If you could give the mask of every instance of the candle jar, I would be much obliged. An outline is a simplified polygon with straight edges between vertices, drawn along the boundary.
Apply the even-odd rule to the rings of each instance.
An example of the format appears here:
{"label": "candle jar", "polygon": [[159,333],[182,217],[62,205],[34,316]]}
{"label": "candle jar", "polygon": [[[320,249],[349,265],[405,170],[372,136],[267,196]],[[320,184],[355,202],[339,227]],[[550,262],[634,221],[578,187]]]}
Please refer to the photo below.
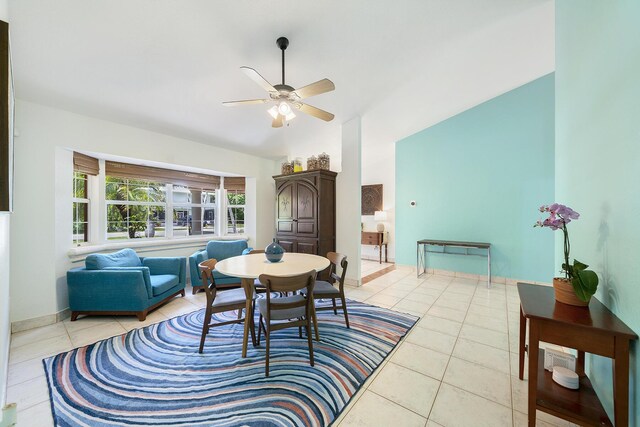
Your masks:
{"label": "candle jar", "polygon": [[316,156],[314,155],[313,155],[307,159],[307,170],[314,170],[318,169],[318,160]]}
{"label": "candle jar", "polygon": [[283,162],[281,166],[281,174],[283,175],[287,175],[292,173],[293,171],[292,163],[287,161],[288,162]]}
{"label": "candle jar", "polygon": [[330,156],[327,154],[323,152],[322,154],[318,155],[318,165],[319,169],[324,170],[330,170]]}
{"label": "candle jar", "polygon": [[298,157],[298,158],[295,159],[293,163],[293,172],[303,172],[302,159]]}

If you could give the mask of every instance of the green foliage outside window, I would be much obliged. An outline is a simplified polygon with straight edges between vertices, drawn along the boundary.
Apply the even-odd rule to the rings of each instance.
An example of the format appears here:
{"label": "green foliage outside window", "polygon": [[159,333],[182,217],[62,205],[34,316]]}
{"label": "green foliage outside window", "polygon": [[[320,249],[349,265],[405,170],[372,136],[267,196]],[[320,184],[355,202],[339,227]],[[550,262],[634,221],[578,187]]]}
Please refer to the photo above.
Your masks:
{"label": "green foliage outside window", "polygon": [[246,198],[245,193],[238,192],[233,190],[228,190],[227,194],[228,210],[227,208],[228,213],[227,228],[229,233],[233,233],[244,232],[244,207]]}
{"label": "green foliage outside window", "polygon": [[[164,207],[156,206],[129,204],[115,204],[108,205],[107,213],[108,227],[107,231],[111,233],[126,230],[129,238],[135,238],[137,232],[143,232],[149,227],[159,226],[164,219]],[[106,200],[116,201],[164,203],[166,199],[164,184],[140,180],[124,179],[106,176]]]}

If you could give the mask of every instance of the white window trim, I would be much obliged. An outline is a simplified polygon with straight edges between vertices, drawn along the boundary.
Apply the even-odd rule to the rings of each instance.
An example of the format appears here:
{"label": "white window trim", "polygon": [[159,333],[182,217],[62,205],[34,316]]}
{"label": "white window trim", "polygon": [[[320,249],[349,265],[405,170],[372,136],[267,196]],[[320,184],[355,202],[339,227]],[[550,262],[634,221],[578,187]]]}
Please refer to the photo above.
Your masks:
{"label": "white window trim", "polygon": [[[84,246],[90,244],[92,237],[92,218],[91,214],[92,210],[92,193],[91,193],[93,181],[91,175],[85,174],[87,178],[87,188],[86,192],[87,198],[80,198],[72,197],[72,203],[86,203],[87,205],[86,227],[87,227],[87,242],[75,242],[74,240],[73,225],[77,222],[74,216],[72,219],[72,235],[71,244],[74,246]],[[75,169],[74,171],[74,182],[75,180]],[[74,194],[75,194],[75,187],[74,190]]]}
{"label": "white window trim", "polygon": [[235,240],[250,240],[248,235],[244,234],[240,235],[218,236],[208,235],[172,238],[158,238],[136,239],[112,242],[101,244],[85,245],[71,248],[67,253],[72,262],[84,260],[89,253],[110,252],[126,248],[132,248],[141,253],[167,249],[181,249],[185,248],[204,249],[203,243],[214,240],[226,241]]}

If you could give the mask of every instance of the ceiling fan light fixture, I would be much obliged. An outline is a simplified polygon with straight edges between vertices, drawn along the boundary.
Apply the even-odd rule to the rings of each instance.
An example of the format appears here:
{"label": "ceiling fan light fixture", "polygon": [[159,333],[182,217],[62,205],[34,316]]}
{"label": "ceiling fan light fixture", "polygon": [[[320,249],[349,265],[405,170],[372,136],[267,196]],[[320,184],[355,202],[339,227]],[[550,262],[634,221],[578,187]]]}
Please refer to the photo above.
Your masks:
{"label": "ceiling fan light fixture", "polygon": [[281,114],[279,107],[280,106],[274,105],[268,111],[268,112],[271,116],[273,119],[277,119],[279,115],[282,115],[285,120],[289,121],[295,118],[297,116],[289,109],[289,114]]}
{"label": "ceiling fan light fixture", "polygon": [[280,114],[284,116],[286,116],[290,114],[291,112],[291,108],[289,104],[287,102],[283,101],[278,104],[278,108],[277,109]]}
{"label": "ceiling fan light fixture", "polygon": [[279,114],[278,107],[274,105],[268,111],[268,113],[273,117],[271,118],[276,119]]}

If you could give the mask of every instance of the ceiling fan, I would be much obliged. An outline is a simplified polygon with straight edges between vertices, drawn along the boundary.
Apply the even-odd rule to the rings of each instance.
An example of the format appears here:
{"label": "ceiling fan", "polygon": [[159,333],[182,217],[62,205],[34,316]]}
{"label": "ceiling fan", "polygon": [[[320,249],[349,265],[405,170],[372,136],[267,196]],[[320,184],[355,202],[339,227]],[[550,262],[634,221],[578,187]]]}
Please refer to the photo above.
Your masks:
{"label": "ceiling fan", "polygon": [[326,78],[298,89],[295,89],[285,83],[285,51],[289,44],[289,40],[285,37],[279,37],[276,42],[282,53],[282,84],[272,85],[255,70],[252,68],[244,66],[240,68],[247,76],[263,88],[269,93],[269,99],[257,99],[223,102],[223,105],[228,106],[259,104],[266,103],[273,100],[276,103],[268,111],[273,118],[272,127],[277,128],[282,127],[284,122],[293,119],[296,115],[292,112],[295,109],[328,122],[334,118],[333,114],[323,110],[304,103],[299,101],[304,99],[335,90],[335,84]]}

